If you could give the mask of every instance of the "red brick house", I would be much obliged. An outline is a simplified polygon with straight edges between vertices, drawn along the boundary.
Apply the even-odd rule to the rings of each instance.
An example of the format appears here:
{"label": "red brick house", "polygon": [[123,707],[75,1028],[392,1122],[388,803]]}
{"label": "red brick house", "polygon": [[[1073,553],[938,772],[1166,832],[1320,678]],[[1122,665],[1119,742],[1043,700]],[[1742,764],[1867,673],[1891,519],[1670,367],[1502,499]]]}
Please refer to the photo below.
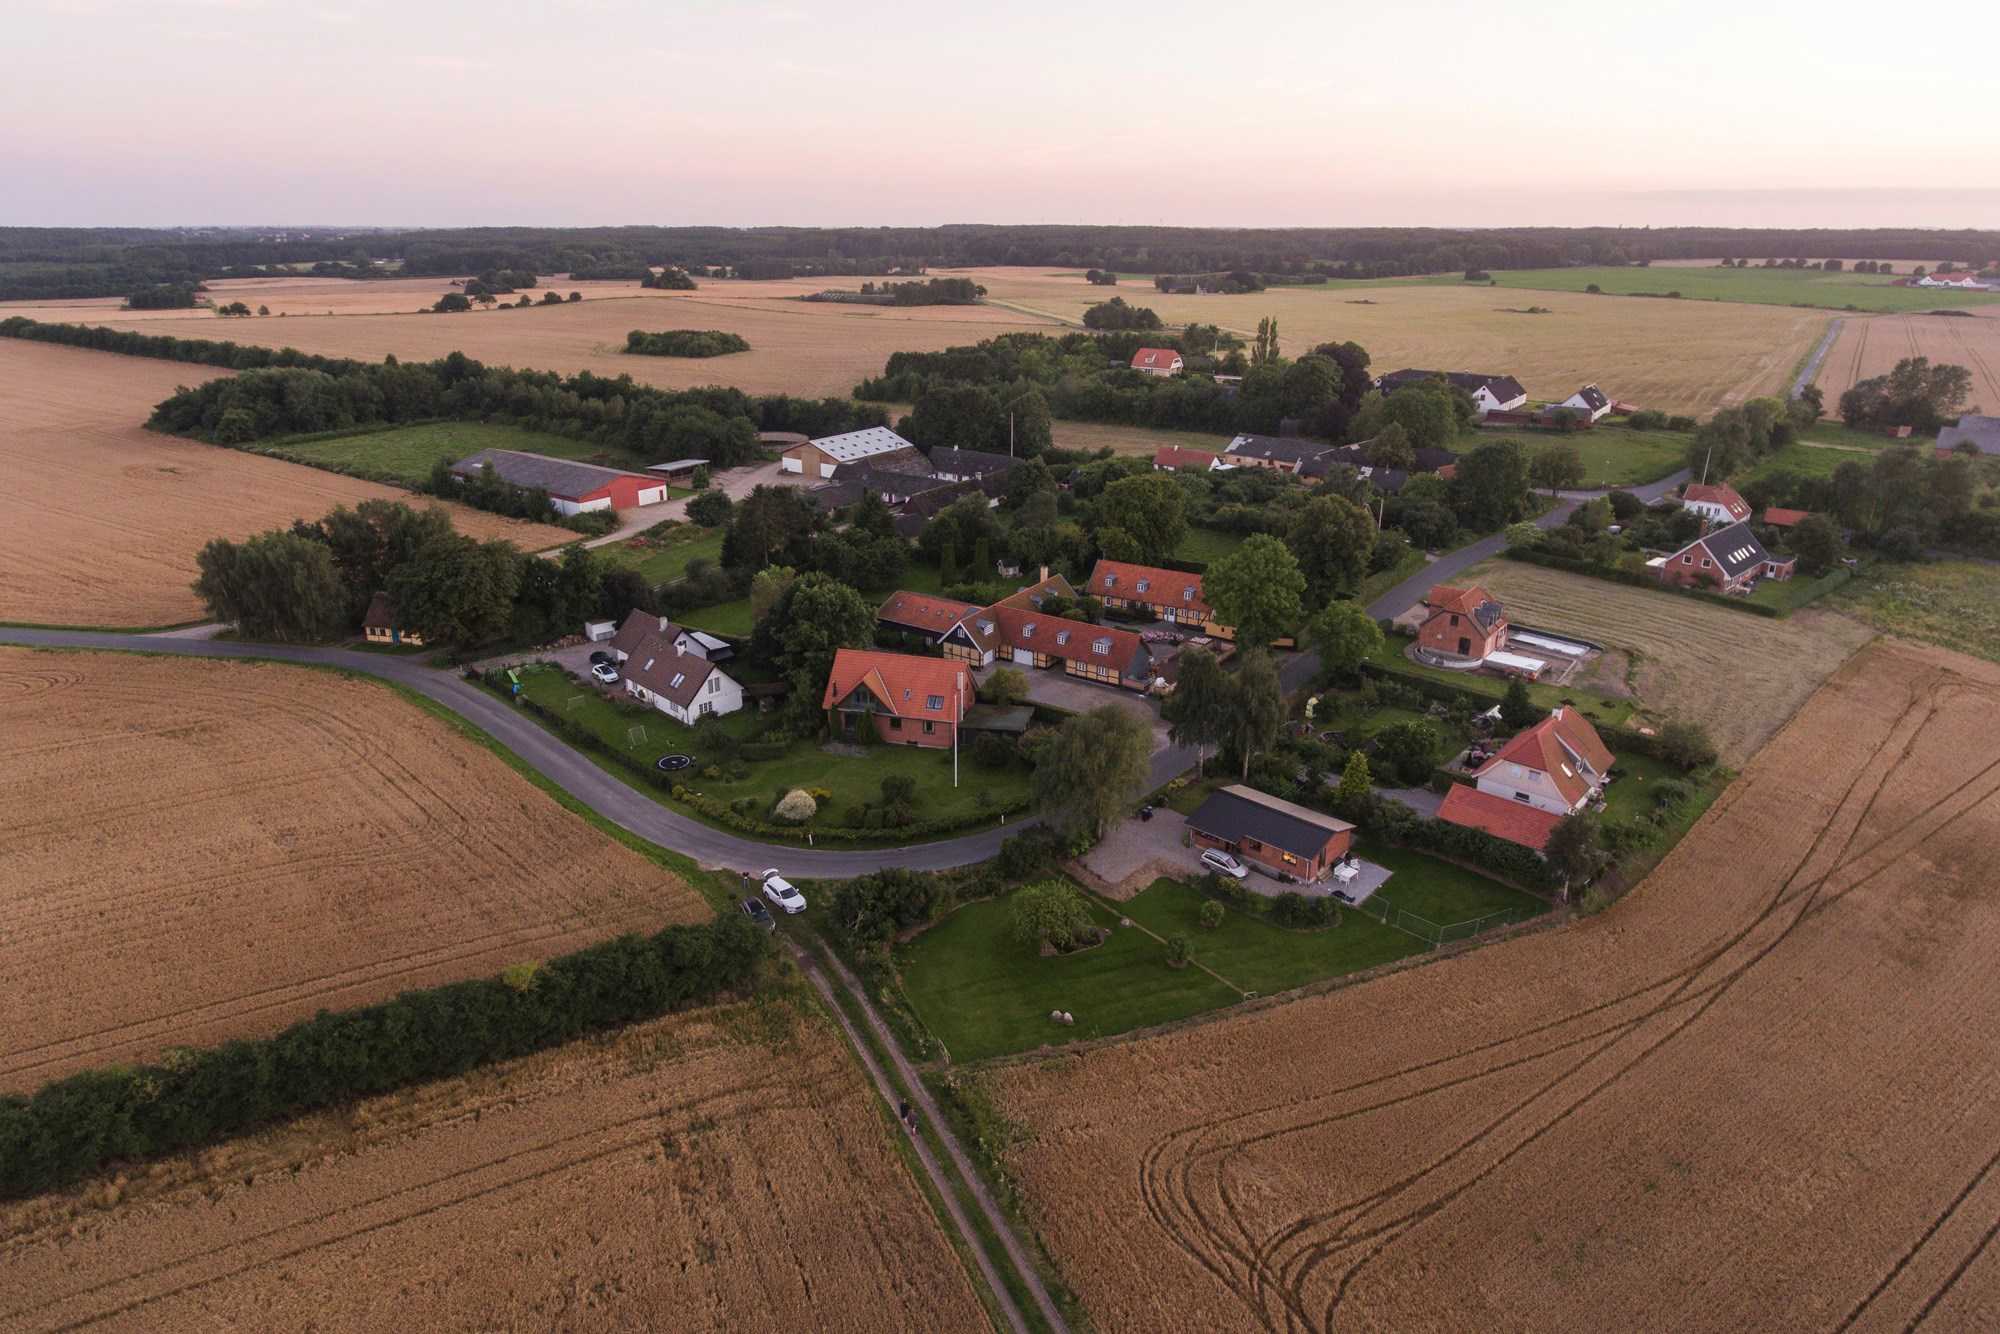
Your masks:
{"label": "red brick house", "polygon": [[1481,661],[1504,648],[1510,628],[1501,604],[1479,585],[1464,587],[1441,585],[1433,587],[1423,600],[1430,613],[1420,626],[1418,637],[1420,647],[1434,654],[1469,662]]}
{"label": "red brick house", "polygon": [[1720,592],[1738,592],[1759,578],[1789,579],[1796,570],[1796,557],[1772,555],[1763,547],[1747,524],[1740,522],[1709,532],[1670,556],[1662,558],[1658,568],[1661,583],[1673,587],[1707,587]]}
{"label": "red brick house", "polygon": [[1185,821],[1196,846],[1223,850],[1270,874],[1312,883],[1322,877],[1351,849],[1354,825],[1336,818],[1283,800],[1244,785],[1230,785],[1211,794]]}
{"label": "red brick house", "polygon": [[952,747],[960,721],[977,700],[970,670],[962,661],[844,648],[838,651],[823,694],[822,708],[827,711],[830,729],[835,738],[854,738],[861,729],[872,726],[881,739],[890,743],[939,748]]}
{"label": "red brick house", "polygon": [[1087,581],[1085,592],[1102,600],[1107,607],[1136,608],[1151,611],[1164,621],[1200,627],[1205,633],[1232,640],[1236,631],[1213,620],[1213,613],[1203,596],[1201,575],[1100,558]]}

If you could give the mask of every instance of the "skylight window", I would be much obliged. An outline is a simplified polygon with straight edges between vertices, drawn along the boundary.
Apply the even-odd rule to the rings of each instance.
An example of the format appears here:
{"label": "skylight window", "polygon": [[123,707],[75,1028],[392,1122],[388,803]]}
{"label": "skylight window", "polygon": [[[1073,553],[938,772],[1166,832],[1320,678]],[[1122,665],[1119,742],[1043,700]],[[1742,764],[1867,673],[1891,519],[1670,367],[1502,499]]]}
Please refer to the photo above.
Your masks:
{"label": "skylight window", "polygon": [[670,683],[670,688],[678,688],[682,685],[686,678],[685,673],[676,673]]}

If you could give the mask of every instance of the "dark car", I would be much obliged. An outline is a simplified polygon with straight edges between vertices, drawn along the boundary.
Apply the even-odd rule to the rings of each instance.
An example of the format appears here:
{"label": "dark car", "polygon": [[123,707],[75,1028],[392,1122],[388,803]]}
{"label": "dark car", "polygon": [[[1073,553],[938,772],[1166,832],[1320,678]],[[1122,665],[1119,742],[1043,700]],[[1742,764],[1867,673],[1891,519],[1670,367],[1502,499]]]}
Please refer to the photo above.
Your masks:
{"label": "dark car", "polygon": [[767,931],[775,931],[775,920],[760,899],[748,898],[741,902],[742,909],[752,922]]}
{"label": "dark car", "polygon": [[615,659],[611,653],[604,651],[594,651],[589,654],[589,661],[592,665],[605,664],[615,665]]}

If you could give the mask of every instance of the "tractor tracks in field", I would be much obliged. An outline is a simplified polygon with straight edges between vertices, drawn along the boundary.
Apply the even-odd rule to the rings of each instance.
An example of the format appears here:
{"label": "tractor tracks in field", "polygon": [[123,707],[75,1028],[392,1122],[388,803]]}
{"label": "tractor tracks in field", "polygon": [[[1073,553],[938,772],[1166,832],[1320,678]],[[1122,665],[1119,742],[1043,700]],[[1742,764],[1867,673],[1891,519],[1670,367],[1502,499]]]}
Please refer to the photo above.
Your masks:
{"label": "tractor tracks in field", "polygon": [[[1147,1212],[1173,1243],[1235,1295],[1251,1318],[1268,1331],[1331,1329],[1359,1273],[1418,1225],[1470,1192],[1682,1035],[1786,941],[1808,917],[1879,875],[1912,849],[2000,792],[2000,759],[1899,828],[1856,848],[1881,793],[1909,759],[1951,687],[1938,673],[1913,689],[1910,706],[1879,743],[1796,863],[1754,918],[1687,966],[1615,996],[1499,1039],[1315,1096],[1182,1128],[1156,1140],[1142,1157],[1140,1188]],[[1294,1219],[1260,1239],[1230,1183],[1233,1167],[1253,1148],[1555,1059],[1566,1063],[1433,1160],[1376,1190]],[[1995,1236],[1991,1231],[1930,1299],[1931,1311]],[[1323,1306],[1308,1293],[1322,1269],[1345,1262]],[[1565,1090],[1607,1058],[1619,1062],[1584,1090]],[[1913,1256],[1944,1223],[1940,1218],[1910,1249]],[[1993,1168],[1991,1163],[1952,1206],[1955,1210]],[[1494,1056],[1503,1058],[1470,1070],[1451,1067]],[[1426,1186],[1445,1188],[1427,1201],[1414,1198]],[[1370,1221],[1371,1214],[1400,1205],[1403,1212]],[[1356,1094],[1368,1095],[1360,1106],[1336,1106]],[[1454,1170],[1468,1175],[1450,1185],[1439,1179]],[[1635,1040],[1642,1045],[1620,1058],[1618,1048]],[[1212,1177],[1213,1198],[1205,1198],[1200,1185]],[[1879,1285],[1886,1289],[1909,1259]]]}

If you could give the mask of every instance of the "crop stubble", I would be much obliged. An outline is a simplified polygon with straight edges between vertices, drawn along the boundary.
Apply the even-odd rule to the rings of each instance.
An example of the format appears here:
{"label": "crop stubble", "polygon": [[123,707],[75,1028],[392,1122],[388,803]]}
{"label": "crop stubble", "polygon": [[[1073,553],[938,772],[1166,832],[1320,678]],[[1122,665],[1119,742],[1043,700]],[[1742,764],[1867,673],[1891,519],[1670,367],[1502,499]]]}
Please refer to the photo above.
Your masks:
{"label": "crop stubble", "polygon": [[1612,647],[1637,651],[1634,690],[1650,715],[1677,715],[1704,723],[1728,764],[1739,765],[1803,704],[1819,683],[1873,633],[1869,628],[1831,612],[1807,608],[1781,620],[1760,617],[1665,593],[1500,559],[1481,566],[1471,575],[1503,601],[1514,623],[1575,634]]}
{"label": "crop stubble", "polygon": [[2000,307],[1988,306],[1969,316],[1904,315],[1848,316],[1815,381],[1824,393],[1829,413],[1837,406],[1840,395],[1860,380],[1888,374],[1903,357],[1924,356],[1932,362],[1965,365],[1973,376],[1967,410],[2000,413]]}
{"label": "crop stubble", "polygon": [[0,1331],[207,1329],[697,1329],[968,1330],[986,1327],[979,1303],[928,1207],[891,1148],[885,1118],[827,1018],[770,1000],[692,1012],[298,1123],[63,1196],[33,1201],[0,1214]]}
{"label": "crop stubble", "polygon": [[618,934],[709,916],[693,889],[567,812],[485,750],[381,687],[323,671],[258,664],[0,649],[0,977],[7,978],[6,1022],[0,1024],[0,1090],[22,1092],[82,1068],[153,1056],[165,1047],[273,1032],[314,1012],[381,1000],[409,988],[493,973],[510,963],[560,954]]}
{"label": "crop stubble", "polygon": [[[201,384],[224,372],[202,367],[0,338],[0,592],[0,621],[105,626],[157,625],[197,620],[203,609],[191,589],[198,549],[214,537],[240,538],[371,498],[434,504],[399,490],[269,458],[148,432],[142,428],[154,405],[183,384]],[[503,518],[448,504],[458,531],[539,549],[575,539],[567,530]]]}
{"label": "crop stubble", "polygon": [[1030,1131],[1012,1160],[1060,1267],[1103,1329],[1976,1329],[2000,1318],[2000,1080],[1989,1038],[2000,1009],[2000,920],[1990,852],[2000,832],[2000,669],[1952,654],[1885,641],[1854,657],[1780,734],[1640,889],[1602,916],[1332,994],[1078,1057],[1012,1065],[986,1075],[1005,1113]]}

